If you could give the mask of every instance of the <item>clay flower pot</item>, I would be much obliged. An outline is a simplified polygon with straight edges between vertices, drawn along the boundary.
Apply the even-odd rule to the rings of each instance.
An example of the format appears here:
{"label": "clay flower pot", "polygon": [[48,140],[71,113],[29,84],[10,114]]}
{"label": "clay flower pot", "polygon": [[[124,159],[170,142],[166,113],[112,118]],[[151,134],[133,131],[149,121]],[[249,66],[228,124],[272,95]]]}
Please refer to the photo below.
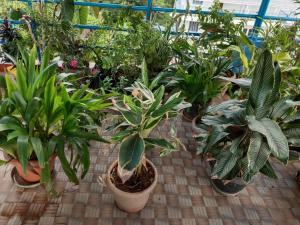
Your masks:
{"label": "clay flower pot", "polygon": [[0,73],[6,73],[7,72],[7,68],[11,66],[13,66],[13,64],[9,63],[0,63]]}
{"label": "clay flower pot", "polygon": [[[19,176],[26,181],[30,183],[35,183],[40,181],[41,169],[39,165],[37,160],[32,160],[28,161],[27,168],[25,174],[24,172],[21,165],[19,161],[15,159],[13,159],[9,162],[13,165],[14,165]],[[54,170],[55,162],[56,155],[54,155],[50,157],[49,162],[50,168],[52,172]]]}
{"label": "clay flower pot", "polygon": [[147,203],[151,192],[152,192],[155,187],[157,183],[157,171],[153,163],[147,159],[147,163],[151,165],[153,169],[155,174],[153,183],[146,189],[140,192],[132,193],[126,192],[119,189],[113,184],[110,178],[111,177],[111,173],[113,169],[117,165],[118,161],[117,160],[112,163],[107,172],[106,179],[105,179],[107,187],[113,192],[116,204],[120,209],[125,211],[129,213],[132,213],[137,212],[143,209]]}

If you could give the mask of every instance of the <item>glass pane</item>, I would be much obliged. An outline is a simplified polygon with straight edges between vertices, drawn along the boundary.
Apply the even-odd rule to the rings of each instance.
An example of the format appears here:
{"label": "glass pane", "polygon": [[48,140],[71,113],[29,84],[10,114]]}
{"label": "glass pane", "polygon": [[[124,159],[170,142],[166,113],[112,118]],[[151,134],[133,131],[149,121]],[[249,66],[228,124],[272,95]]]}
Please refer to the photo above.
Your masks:
{"label": "glass pane", "polygon": [[[258,11],[261,3],[261,0],[253,0],[249,1],[237,0],[220,0],[223,10],[227,10],[231,12],[238,13],[253,14],[257,14]],[[214,3],[214,1],[200,0],[175,0],[174,7],[180,9],[186,9],[189,5],[189,9],[193,10],[198,8],[201,7],[201,9],[207,11]]]}
{"label": "glass pane", "polygon": [[300,15],[295,16],[296,10],[299,6],[300,8],[300,3],[296,4],[294,0],[271,0],[266,14],[269,16],[289,17],[296,17],[300,18]]}
{"label": "glass pane", "polygon": [[126,1],[122,0],[112,0],[114,1],[108,0],[100,0],[102,1],[97,1],[95,2],[104,3],[120,4],[129,5],[145,5],[147,4],[147,0],[124,0]]}
{"label": "glass pane", "polygon": [[153,0],[153,4],[152,5],[156,7],[172,8],[174,7],[175,2],[178,2],[178,0]]}

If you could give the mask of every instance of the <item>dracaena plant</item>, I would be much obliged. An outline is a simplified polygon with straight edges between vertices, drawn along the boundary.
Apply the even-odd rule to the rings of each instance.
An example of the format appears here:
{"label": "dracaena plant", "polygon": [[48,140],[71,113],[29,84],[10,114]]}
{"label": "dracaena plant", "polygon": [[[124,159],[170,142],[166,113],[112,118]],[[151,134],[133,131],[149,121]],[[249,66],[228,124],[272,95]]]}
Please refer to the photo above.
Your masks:
{"label": "dracaena plant", "polygon": [[281,73],[278,64],[272,62],[272,55],[268,50],[264,50],[258,59],[257,64],[252,75],[252,82],[249,90],[248,99],[244,100],[231,100],[208,108],[207,114],[202,120],[206,125],[213,126],[208,134],[197,137],[199,141],[203,139],[205,144],[200,142],[198,153],[203,153],[207,155],[209,159],[216,160],[212,167],[212,178],[227,180],[231,180],[237,177],[241,177],[246,182],[250,182],[252,177],[259,172],[271,178],[276,178],[276,175],[271,165],[270,160],[271,156],[286,164],[289,158],[289,150],[288,141],[280,126],[284,119],[290,115],[297,103],[280,98],[279,90],[281,81]]}
{"label": "dracaena plant", "polygon": [[[18,60],[16,64],[16,77],[6,76],[6,95],[1,99],[0,114],[0,144],[2,151],[12,158],[19,161],[24,171],[28,168],[28,160],[32,159],[37,160],[42,170],[40,183],[44,184],[49,193],[54,193],[53,184],[50,172],[49,163],[49,159],[52,155],[56,155],[60,161],[63,169],[71,182],[78,183],[79,179],[76,172],[80,169],[82,179],[89,169],[90,162],[88,146],[88,140],[106,141],[97,133],[97,125],[89,114],[93,111],[100,110],[111,104],[105,102],[105,97],[98,96],[84,88],[76,91],[66,87],[63,82],[59,82],[56,70],[56,62],[50,62],[48,50],[44,52],[43,57],[39,66],[35,65],[37,53],[35,46],[29,54],[21,50],[22,59]],[[10,162],[0,161],[3,164]]]}
{"label": "dracaena plant", "polygon": [[174,141],[179,141],[174,136],[172,141],[161,138],[154,138],[149,136],[153,130],[162,120],[176,115],[179,110],[191,105],[184,101],[179,92],[174,94],[164,103],[163,99],[165,88],[161,86],[153,92],[141,82],[135,82],[132,87],[132,95],[124,95],[122,99],[115,99],[113,100],[115,108],[119,111],[122,117],[120,126],[121,130],[112,137],[113,141],[121,142],[118,160],[118,173],[123,182],[126,182],[134,173],[138,173],[139,169],[143,166],[145,151],[148,147],[158,147],[162,149],[161,155],[165,155],[177,149],[174,145]]}

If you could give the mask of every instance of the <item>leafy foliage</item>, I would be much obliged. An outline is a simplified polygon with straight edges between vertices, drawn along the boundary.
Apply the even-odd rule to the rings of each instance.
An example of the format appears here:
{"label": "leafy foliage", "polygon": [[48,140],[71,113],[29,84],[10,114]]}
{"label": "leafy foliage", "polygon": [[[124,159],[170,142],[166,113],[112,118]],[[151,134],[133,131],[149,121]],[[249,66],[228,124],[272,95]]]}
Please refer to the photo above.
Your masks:
{"label": "leafy foliage", "polygon": [[[69,91],[68,87],[63,83],[57,81],[56,62],[51,62],[47,49],[44,53],[41,64],[38,68],[35,64],[37,54],[35,46],[29,54],[25,51],[20,50],[22,54],[23,58],[17,61],[17,73],[15,78],[7,74],[5,78],[6,82],[6,96],[1,100],[0,113],[0,127],[1,147],[5,153],[20,161],[24,171],[26,171],[28,160],[33,159],[37,159],[42,170],[41,181],[46,187],[49,192],[53,191],[52,181],[49,170],[49,158],[55,153],[60,160],[63,168],[66,174],[73,183],[79,183],[76,173],[81,167],[81,177],[84,177],[88,170],[90,162],[88,148],[88,140],[106,141],[97,133],[97,125],[89,114],[93,111],[103,109],[110,105],[106,100],[106,96],[98,96],[94,93],[88,92],[86,87],[76,91]],[[71,152],[71,158],[67,157],[66,148]]]}
{"label": "leafy foliage", "polygon": [[[290,101],[286,99],[280,99],[279,91],[281,79],[281,73],[278,64],[272,62],[272,55],[269,50],[264,50],[260,56],[255,67],[247,101],[233,100],[224,102],[219,105],[208,107],[207,114],[203,119],[203,123],[212,126],[212,130],[205,135],[198,136],[198,140],[205,140],[207,144],[199,146],[198,153],[203,153],[212,157],[216,160],[212,170],[212,174],[213,178],[228,180],[234,179],[236,176],[242,177],[245,182],[249,182],[254,175],[259,172],[272,178],[276,177],[269,160],[271,155],[286,164],[289,157],[288,139],[281,127],[282,121],[280,117],[285,117],[290,115],[295,108],[296,103],[286,104]],[[281,107],[285,104],[285,108]]]}
{"label": "leafy foliage", "polygon": [[177,90],[181,91],[181,93],[186,99],[190,103],[198,108],[200,107],[204,111],[210,101],[214,97],[220,92],[220,88],[218,82],[216,78],[218,76],[224,75],[226,71],[230,69],[230,62],[228,59],[220,57],[214,55],[215,52],[210,52],[207,54],[202,53],[198,46],[196,42],[194,42],[191,44],[187,41],[182,39],[175,43],[173,45],[174,50],[178,56],[178,60],[170,69],[169,86],[174,86]]}
{"label": "leafy foliage", "polygon": [[124,182],[131,177],[121,176],[127,172],[133,173],[138,167],[142,166],[142,160],[146,146],[153,146],[162,148],[166,152],[170,152],[176,150],[173,144],[164,139],[148,138],[152,131],[163,119],[172,117],[181,109],[189,107],[188,103],[184,102],[179,92],[174,94],[165,102],[163,102],[163,98],[165,90],[164,86],[160,86],[154,91],[152,91],[144,84],[140,82],[135,82],[130,89],[132,92],[132,96],[124,95],[122,99],[114,99],[113,102],[114,107],[121,115],[121,123],[116,127],[121,130],[113,136],[113,140],[121,143],[119,155],[119,173]]}

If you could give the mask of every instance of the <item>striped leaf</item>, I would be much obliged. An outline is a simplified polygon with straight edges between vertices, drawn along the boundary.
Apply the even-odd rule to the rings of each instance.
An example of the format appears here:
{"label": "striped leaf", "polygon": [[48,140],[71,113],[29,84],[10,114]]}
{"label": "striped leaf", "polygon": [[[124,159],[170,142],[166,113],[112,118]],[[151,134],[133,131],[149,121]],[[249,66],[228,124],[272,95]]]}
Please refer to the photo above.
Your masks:
{"label": "striped leaf", "polygon": [[237,160],[237,156],[229,151],[227,150],[225,150],[225,151],[218,155],[218,158],[213,168],[211,175],[213,177],[217,177],[218,179],[222,179],[233,169],[236,164]]}
{"label": "striped leaf", "polygon": [[253,116],[249,116],[248,118],[247,116],[248,124],[249,128],[253,131],[259,132],[260,133],[266,137],[270,150],[274,156],[284,163],[285,164],[287,163],[288,157],[288,150],[289,152],[288,142],[286,137],[277,123],[267,118],[264,118],[260,120],[256,120]]}
{"label": "striped leaf", "polygon": [[266,163],[268,159],[271,152],[267,144],[268,143],[262,142],[263,137],[260,133],[254,132],[251,138],[250,137],[250,142],[247,153],[248,165],[248,171],[252,174],[254,174],[258,172]]}
{"label": "striped leaf", "polygon": [[260,56],[257,62],[256,66],[254,70],[252,81],[249,93],[249,99],[248,104],[250,104],[248,107],[248,112],[250,111],[249,107],[250,107],[254,108],[256,117],[260,120],[267,112],[265,109],[265,104],[269,97],[273,92],[274,78],[274,69],[271,52],[267,50],[265,50]]}

